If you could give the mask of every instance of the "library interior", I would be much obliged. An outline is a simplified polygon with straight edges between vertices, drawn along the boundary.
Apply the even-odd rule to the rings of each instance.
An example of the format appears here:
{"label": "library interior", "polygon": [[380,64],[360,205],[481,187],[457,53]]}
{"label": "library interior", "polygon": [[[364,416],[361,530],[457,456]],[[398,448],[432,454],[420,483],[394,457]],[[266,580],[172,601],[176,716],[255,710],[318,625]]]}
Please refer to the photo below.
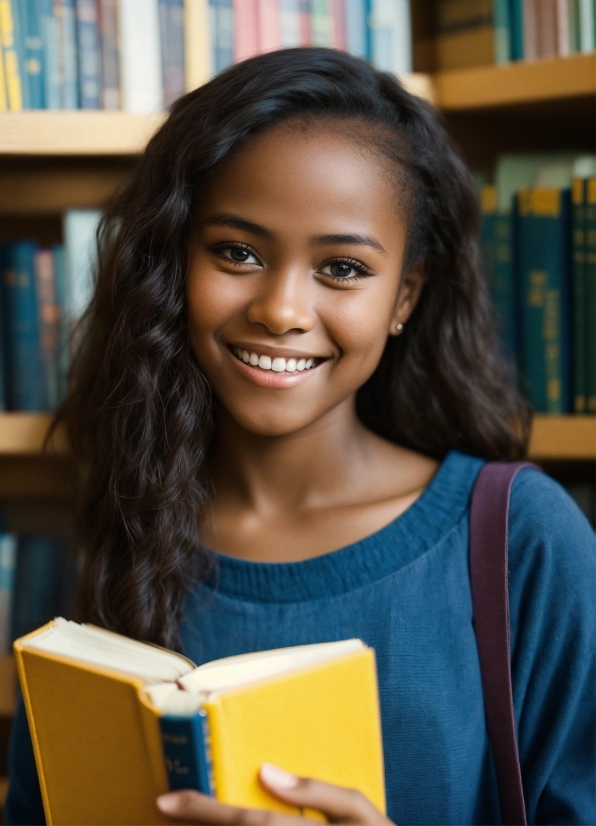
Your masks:
{"label": "library interior", "polygon": [[483,262],[501,321],[504,344],[520,367],[520,376],[535,411],[528,457],[565,486],[594,525],[594,462],[596,458],[596,73],[595,0],[226,0],[1,0],[0,5],[0,627],[0,807],[7,788],[7,744],[17,696],[17,684],[11,641],[66,610],[76,578],[68,545],[73,526],[73,474],[67,442],[58,430],[50,445],[43,445],[53,413],[63,394],[68,370],[70,334],[91,295],[94,237],[103,204],[128,173],[172,102],[236,61],[272,49],[314,45],[347,50],[398,76],[407,89],[435,105],[474,175],[482,212],[480,240]]}

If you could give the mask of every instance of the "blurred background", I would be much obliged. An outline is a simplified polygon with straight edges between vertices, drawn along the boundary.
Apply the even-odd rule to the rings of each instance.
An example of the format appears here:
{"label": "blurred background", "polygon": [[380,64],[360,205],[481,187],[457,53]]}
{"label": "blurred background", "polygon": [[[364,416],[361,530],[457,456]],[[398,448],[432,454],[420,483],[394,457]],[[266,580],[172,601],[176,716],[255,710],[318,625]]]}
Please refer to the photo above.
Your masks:
{"label": "blurred background", "polygon": [[261,52],[295,46],[319,45],[349,51],[400,77],[405,86],[437,107],[473,172],[482,212],[481,243],[483,265],[500,318],[503,343],[520,368],[520,380],[536,411],[530,457],[565,485],[594,524],[594,460],[596,456],[596,104],[596,0],[240,0],[0,0],[0,807],[6,790],[6,747],[15,701],[16,685],[11,640],[68,609],[77,576],[68,540],[72,527],[73,475],[65,442],[58,434],[49,453],[41,452],[51,413],[63,396],[70,357],[70,335],[85,308],[92,286],[94,234],[104,201],[128,172],[173,101],[232,63]]}

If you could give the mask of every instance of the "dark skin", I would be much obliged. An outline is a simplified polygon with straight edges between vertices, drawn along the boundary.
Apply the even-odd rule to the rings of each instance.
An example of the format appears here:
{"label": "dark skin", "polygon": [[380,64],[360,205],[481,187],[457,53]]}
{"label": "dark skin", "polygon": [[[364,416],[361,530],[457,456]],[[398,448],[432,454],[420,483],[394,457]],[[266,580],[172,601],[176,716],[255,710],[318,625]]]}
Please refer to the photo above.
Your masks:
{"label": "dark skin", "polygon": [[[422,265],[402,273],[407,231],[394,169],[367,145],[362,125],[343,123],[315,129],[281,127],[258,137],[221,169],[201,200],[192,240],[191,264],[187,285],[189,333],[193,352],[217,399],[216,427],[209,464],[214,493],[209,514],[200,527],[202,543],[220,552],[254,562],[295,562],[331,552],[380,530],[414,504],[438,469],[436,461],[381,439],[363,426],[355,413],[355,394],[377,367],[388,336],[400,334],[397,325],[406,325],[425,283]],[[266,789],[285,803],[322,811],[331,823],[388,824],[388,820],[361,794],[315,780],[296,778],[264,768],[259,778]],[[180,792],[159,798],[160,810],[172,817],[195,823],[297,824],[307,819],[230,807],[196,792]],[[249,353],[266,361],[247,365]]]}

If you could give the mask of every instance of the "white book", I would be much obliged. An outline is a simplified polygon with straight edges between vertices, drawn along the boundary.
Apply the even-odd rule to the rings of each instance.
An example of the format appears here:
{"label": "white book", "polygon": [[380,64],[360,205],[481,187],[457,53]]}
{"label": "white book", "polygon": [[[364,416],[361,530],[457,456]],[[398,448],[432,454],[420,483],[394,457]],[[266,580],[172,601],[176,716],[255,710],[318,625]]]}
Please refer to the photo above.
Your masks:
{"label": "white book", "polygon": [[132,113],[148,113],[161,110],[163,106],[163,93],[158,0],[118,0],[118,21],[120,56],[120,74],[122,109]]}
{"label": "white book", "polygon": [[66,213],[63,220],[63,231],[65,254],[66,304],[66,314],[71,324],[75,324],[85,311],[92,296],[94,282],[93,277],[96,260],[96,233],[101,214],[99,210],[72,209]]}
{"label": "white book", "polygon": [[397,76],[412,73],[412,43],[410,5],[409,0],[373,0],[371,20],[372,60],[377,69],[392,73]]}

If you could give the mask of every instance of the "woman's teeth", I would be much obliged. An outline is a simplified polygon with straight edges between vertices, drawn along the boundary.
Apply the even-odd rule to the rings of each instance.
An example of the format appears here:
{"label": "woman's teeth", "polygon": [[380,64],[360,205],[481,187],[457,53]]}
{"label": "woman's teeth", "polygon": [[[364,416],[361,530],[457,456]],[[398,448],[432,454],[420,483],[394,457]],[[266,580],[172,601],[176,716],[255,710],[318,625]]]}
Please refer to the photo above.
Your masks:
{"label": "woman's teeth", "polygon": [[259,356],[255,353],[250,353],[249,351],[234,347],[233,349],[234,355],[245,363],[266,371],[272,371],[278,373],[286,372],[291,373],[311,368],[317,365],[319,359],[313,358],[287,359],[279,357],[272,358],[264,355]]}

